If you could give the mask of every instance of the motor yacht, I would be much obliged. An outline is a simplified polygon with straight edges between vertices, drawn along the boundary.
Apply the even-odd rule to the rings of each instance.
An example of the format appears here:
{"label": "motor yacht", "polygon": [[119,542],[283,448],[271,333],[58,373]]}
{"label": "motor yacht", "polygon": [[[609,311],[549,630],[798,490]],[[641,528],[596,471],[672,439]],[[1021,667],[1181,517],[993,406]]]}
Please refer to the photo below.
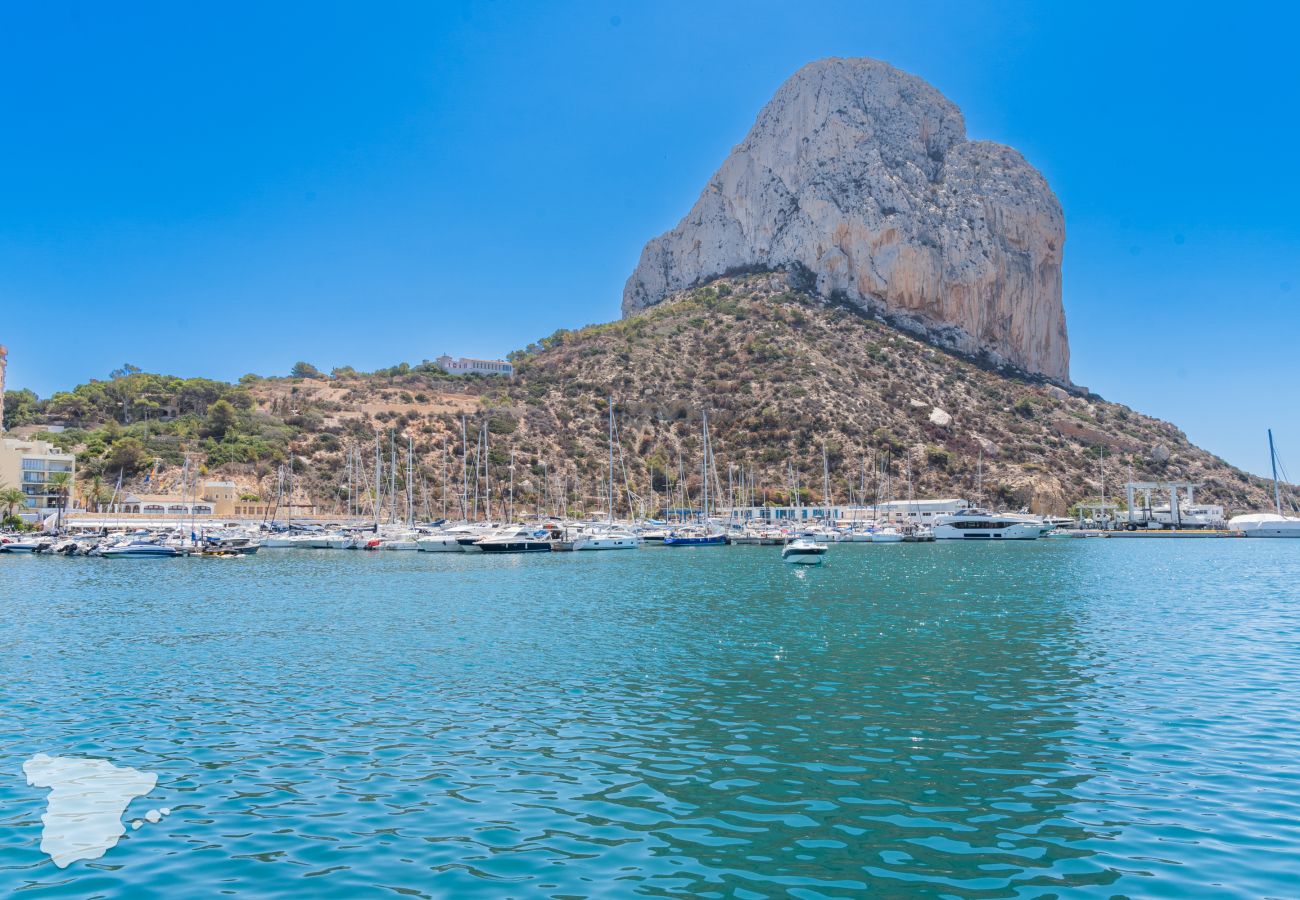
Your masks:
{"label": "motor yacht", "polygon": [[52,542],[47,539],[38,539],[34,540],[24,540],[7,543],[0,545],[0,551],[12,553],[39,553],[52,546]]}
{"label": "motor yacht", "polygon": [[101,551],[100,556],[107,559],[122,558],[173,558],[181,555],[181,551],[174,546],[144,541],[133,541],[128,543],[110,547]]}
{"label": "motor yacht", "polygon": [[933,533],[936,540],[1031,540],[1039,538],[1044,532],[1045,527],[1041,519],[1030,515],[1013,513],[993,513],[980,509],[967,509],[952,513],[942,514],[934,519]]}
{"label": "motor yacht", "polygon": [[823,562],[828,549],[827,545],[805,537],[799,537],[784,546],[782,550],[782,558],[786,563],[805,565],[818,565]]}
{"label": "motor yacht", "polygon": [[665,525],[654,523],[642,529],[640,536],[643,544],[657,544],[662,545],[668,536],[672,533],[672,529]]}
{"label": "motor yacht", "polygon": [[503,529],[493,536],[481,538],[475,545],[484,553],[510,553],[549,552],[553,549],[549,531],[542,529],[536,529],[526,526],[514,526]]}
{"label": "motor yacht", "polygon": [[573,536],[573,551],[628,549],[638,549],[641,544],[641,538],[629,530],[613,527],[587,529]]}

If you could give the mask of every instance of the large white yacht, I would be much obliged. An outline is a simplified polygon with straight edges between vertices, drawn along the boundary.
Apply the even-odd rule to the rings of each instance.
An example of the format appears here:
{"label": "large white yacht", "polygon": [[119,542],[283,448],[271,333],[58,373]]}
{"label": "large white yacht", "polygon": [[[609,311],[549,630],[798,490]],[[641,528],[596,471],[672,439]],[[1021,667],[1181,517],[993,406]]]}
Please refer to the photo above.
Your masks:
{"label": "large white yacht", "polygon": [[937,540],[1036,540],[1052,527],[1037,516],[1017,513],[992,513],[985,510],[971,508],[941,515],[935,518],[933,525],[933,536]]}

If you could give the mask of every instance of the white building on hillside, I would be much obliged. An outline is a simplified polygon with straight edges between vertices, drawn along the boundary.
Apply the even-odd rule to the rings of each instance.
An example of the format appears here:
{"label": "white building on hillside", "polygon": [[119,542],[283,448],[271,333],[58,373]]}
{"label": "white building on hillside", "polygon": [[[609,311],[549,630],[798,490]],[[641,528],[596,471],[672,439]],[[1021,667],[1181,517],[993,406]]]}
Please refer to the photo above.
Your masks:
{"label": "white building on hillside", "polygon": [[[71,509],[75,500],[75,455],[64,452],[48,441],[1,438],[0,443],[0,486],[7,488],[19,488],[24,495],[23,505],[15,512],[28,523],[40,522],[57,511],[62,490],[64,509]],[[61,488],[51,477],[57,473],[67,476]]]}
{"label": "white building on hillside", "polygon": [[449,373],[458,375],[465,374],[513,375],[513,365],[505,360],[487,360],[467,358],[453,358],[445,354],[436,359],[437,365]]}

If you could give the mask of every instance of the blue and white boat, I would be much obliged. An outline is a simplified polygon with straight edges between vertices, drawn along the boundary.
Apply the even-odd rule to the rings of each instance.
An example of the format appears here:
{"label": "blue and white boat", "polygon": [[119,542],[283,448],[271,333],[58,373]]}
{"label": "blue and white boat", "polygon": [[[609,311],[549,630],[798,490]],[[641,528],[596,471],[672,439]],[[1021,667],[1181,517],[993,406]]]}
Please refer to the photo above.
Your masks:
{"label": "blue and white boat", "polygon": [[784,546],[782,553],[782,559],[788,563],[804,565],[820,565],[823,561],[828,549],[827,545],[804,537],[799,537]]}
{"label": "blue and white boat", "polygon": [[107,548],[101,551],[100,555],[105,558],[173,558],[181,555],[180,550],[176,547],[155,543],[138,541]]}

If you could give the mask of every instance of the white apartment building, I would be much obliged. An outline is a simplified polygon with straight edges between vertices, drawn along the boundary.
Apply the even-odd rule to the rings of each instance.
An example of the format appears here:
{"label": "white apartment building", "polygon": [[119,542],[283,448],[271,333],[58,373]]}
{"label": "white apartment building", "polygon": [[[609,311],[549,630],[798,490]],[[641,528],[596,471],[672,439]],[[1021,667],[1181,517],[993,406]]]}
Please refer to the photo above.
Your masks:
{"label": "white apartment building", "polygon": [[442,355],[435,360],[436,364],[445,371],[451,374],[483,374],[513,376],[513,364],[503,360],[487,360],[468,358],[453,358],[447,355]]}
{"label": "white apartment building", "polygon": [[57,446],[45,441],[2,438],[0,442],[0,487],[17,487],[25,494],[24,506],[16,511],[26,522],[40,521],[55,513],[59,504],[56,490],[49,477],[55,473],[68,473],[68,481],[65,508],[71,508],[75,495],[75,455],[61,451]]}

